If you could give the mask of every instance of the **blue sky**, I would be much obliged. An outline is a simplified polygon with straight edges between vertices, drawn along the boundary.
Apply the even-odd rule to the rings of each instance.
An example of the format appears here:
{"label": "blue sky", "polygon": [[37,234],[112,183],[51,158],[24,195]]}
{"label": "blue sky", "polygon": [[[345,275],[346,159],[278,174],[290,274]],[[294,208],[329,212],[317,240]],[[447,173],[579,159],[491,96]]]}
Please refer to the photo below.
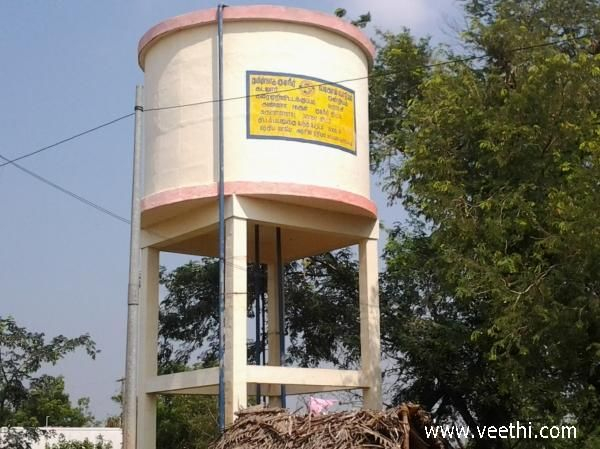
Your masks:
{"label": "blue sky", "polygon": [[[118,411],[109,398],[120,388],[116,380],[124,374],[124,361],[129,229],[125,224],[102,214],[54,190],[10,166],[4,166],[0,173],[0,316],[13,315],[21,325],[51,336],[62,334],[69,336],[90,333],[102,351],[94,362],[79,354],[69,356],[49,372],[64,374],[71,397],[90,396],[93,413],[100,419]],[[171,16],[216,5],[208,1],[106,0],[0,0],[0,56],[0,128],[2,132],[1,155],[13,158],[132,111],[135,85],[143,83],[143,74],[137,65],[136,50],[139,38],[152,25]],[[125,217],[129,217],[133,120],[129,119],[23,161],[22,165]],[[350,18],[371,10],[374,26],[392,30],[407,26],[417,35],[432,35],[435,41],[451,42],[456,35],[451,26],[460,15],[455,0],[299,0],[276,2],[280,4],[330,12],[339,7],[347,8]],[[402,218],[399,207],[386,208],[383,196],[377,192],[374,196],[387,223]],[[233,1],[228,4],[248,4],[256,2]]]}

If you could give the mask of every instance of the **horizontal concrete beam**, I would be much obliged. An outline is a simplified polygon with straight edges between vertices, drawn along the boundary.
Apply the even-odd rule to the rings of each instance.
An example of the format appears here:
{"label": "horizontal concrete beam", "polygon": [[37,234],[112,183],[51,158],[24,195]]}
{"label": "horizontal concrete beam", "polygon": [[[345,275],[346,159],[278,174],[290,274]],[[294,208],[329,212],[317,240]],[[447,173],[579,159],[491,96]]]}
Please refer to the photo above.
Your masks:
{"label": "horizontal concrete beam", "polygon": [[[286,394],[289,396],[293,395],[310,394],[349,390],[353,390],[357,387],[339,387],[310,385],[288,385],[286,388]],[[216,396],[218,393],[218,386],[214,385],[215,386],[209,386],[168,391],[161,391],[160,394],[183,395],[211,395]],[[269,385],[261,384],[261,394],[265,396],[278,396],[281,392],[281,385]],[[256,395],[256,384],[248,384],[247,389],[248,395],[252,396]]]}
{"label": "horizontal concrete beam", "polygon": [[369,386],[363,381],[361,371],[349,370],[326,369],[316,368],[302,368],[288,367],[247,365],[247,382],[250,383],[320,387],[343,387],[348,389],[361,388],[366,388]]}
{"label": "horizontal concrete beam", "polygon": [[[226,198],[225,219],[233,216],[267,224],[301,230],[331,234],[358,239],[368,238],[377,240],[379,232],[378,222],[372,218],[302,206],[264,199],[238,196]],[[208,232],[216,228],[218,215],[217,203],[210,202],[185,212],[181,212],[176,216],[142,228],[141,243],[142,248],[151,246],[159,249],[163,249],[177,243]]]}
{"label": "horizontal concrete beam", "polygon": [[214,202],[178,215],[142,229],[142,237],[141,248],[152,246],[159,248],[187,239],[194,235],[202,234],[217,226],[218,222],[218,208],[216,202]]}
{"label": "horizontal concrete beam", "polygon": [[209,368],[152,377],[147,380],[145,391],[147,393],[167,393],[182,390],[218,385],[219,367]]}
{"label": "horizontal concrete beam", "polygon": [[[247,365],[246,369],[249,392],[255,391],[255,384],[261,384],[262,393],[269,396],[278,395],[280,391],[280,385],[286,385],[287,394],[291,395],[355,389],[369,388],[360,371],[350,370],[303,368]],[[218,376],[218,367],[210,368],[158,376],[148,379],[144,393],[165,394],[197,394],[212,395],[217,394]]]}
{"label": "horizontal concrete beam", "polygon": [[377,239],[379,234],[379,228],[377,220],[371,218],[352,215],[320,209],[312,208],[255,198],[245,197],[237,197],[240,207],[234,207],[232,212],[247,219],[291,228],[302,229],[363,238]]}

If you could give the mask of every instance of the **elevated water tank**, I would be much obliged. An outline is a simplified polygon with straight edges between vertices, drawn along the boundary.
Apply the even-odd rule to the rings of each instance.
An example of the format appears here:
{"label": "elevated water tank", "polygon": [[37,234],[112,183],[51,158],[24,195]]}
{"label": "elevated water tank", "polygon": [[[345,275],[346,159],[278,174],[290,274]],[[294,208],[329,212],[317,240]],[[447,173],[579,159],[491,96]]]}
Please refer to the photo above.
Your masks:
{"label": "elevated water tank", "polygon": [[[138,449],[155,449],[156,399],[159,394],[216,394],[221,386],[225,424],[232,424],[238,410],[246,407],[249,393],[267,399],[271,406],[284,405],[286,396],[331,391],[362,389],[364,408],[382,408],[379,327],[378,278],[378,220],[369,190],[368,71],[373,59],[373,46],[358,28],[336,17],[310,11],[274,6],[225,7],[223,36],[224,100],[219,103],[217,13],[215,9],[191,13],[164,21],[147,32],[139,44],[139,63],[145,73],[145,139],[141,245],[142,252],[138,392]],[[361,359],[359,368],[351,370],[315,369],[286,366],[284,267],[285,262],[357,244]],[[157,363],[160,251],[216,256],[223,249],[223,362],[219,367],[159,375]],[[248,262],[253,264],[256,341],[266,334],[268,359],[248,364]],[[225,193],[223,214],[224,240],[219,240],[217,198],[220,103],[223,107]],[[267,332],[260,331],[260,310],[266,311]]]}

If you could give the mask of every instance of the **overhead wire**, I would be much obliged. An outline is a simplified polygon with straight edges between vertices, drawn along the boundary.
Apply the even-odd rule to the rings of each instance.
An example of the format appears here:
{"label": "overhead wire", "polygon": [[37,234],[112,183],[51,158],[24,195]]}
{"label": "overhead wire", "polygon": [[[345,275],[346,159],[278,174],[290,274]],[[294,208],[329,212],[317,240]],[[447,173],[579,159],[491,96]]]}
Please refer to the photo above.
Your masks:
{"label": "overhead wire", "polygon": [[134,112],[116,118],[93,127],[61,140],[56,142],[20,156],[10,160],[6,159],[4,163],[0,164],[0,168],[2,167],[21,160],[43,152],[61,145],[68,142],[106,127],[116,123],[132,116],[136,113]]}
{"label": "overhead wire", "polygon": [[130,225],[129,220],[80,195],[57,184],[42,176],[30,170],[0,154],[0,158],[7,162],[5,164],[10,164],[21,171],[43,183],[95,209],[105,214]]}
{"label": "overhead wire", "polygon": [[[131,112],[82,131],[58,141],[12,159],[0,155],[5,162],[0,163],[0,168],[11,165],[32,177],[65,194],[105,214],[125,223],[130,224],[129,220],[80,195],[49,180],[17,163],[19,161],[41,153],[88,134],[92,133],[133,116],[136,112]],[[329,82],[325,81],[298,87],[282,89],[264,93],[259,93],[225,98],[221,100],[213,99],[183,104],[149,108],[144,109],[144,112],[151,112],[183,108],[213,103],[240,100],[256,97],[278,94],[319,86],[340,84],[369,79],[389,76],[401,72],[400,70],[391,70],[378,73],[372,73],[364,76]],[[592,37],[591,33],[585,35],[548,42],[535,44],[509,49],[508,52],[516,52],[552,46]],[[431,68],[489,58],[489,55],[479,55],[452,59],[435,63],[417,65],[412,68]],[[393,118],[371,120],[369,123],[382,122]]]}
{"label": "overhead wire", "polygon": [[[65,188],[42,176],[30,170],[15,162],[9,162],[9,164],[28,175],[53,188],[73,198],[82,203],[95,209],[100,212],[127,224],[131,224],[129,220],[110,210],[70,190]],[[240,270],[247,270],[248,268],[240,264],[236,264],[234,261],[230,261],[225,264],[229,267]],[[158,233],[155,231],[146,231],[151,234],[163,238],[169,238],[168,236]],[[0,159],[6,161],[10,161],[8,158],[1,154],[0,155]]]}

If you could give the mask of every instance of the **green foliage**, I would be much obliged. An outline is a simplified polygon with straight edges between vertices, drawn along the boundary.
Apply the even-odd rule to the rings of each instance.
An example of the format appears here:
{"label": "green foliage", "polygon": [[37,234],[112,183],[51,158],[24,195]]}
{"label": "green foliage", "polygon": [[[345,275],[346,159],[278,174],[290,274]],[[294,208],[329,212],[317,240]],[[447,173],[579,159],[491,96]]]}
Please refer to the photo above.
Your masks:
{"label": "green foliage", "polygon": [[341,18],[345,17],[347,13],[346,9],[342,8],[338,8],[334,11],[334,15],[335,15],[340,18]]}
{"label": "green foliage", "polygon": [[[159,395],[157,403],[157,449],[203,449],[208,448],[210,443],[214,442],[220,434],[217,418],[218,414],[217,401],[214,396],[190,395]],[[182,372],[199,366],[189,367],[171,362],[159,367],[160,374],[168,374],[176,372]],[[117,402],[121,402],[121,397],[113,397]]]}
{"label": "green foliage", "polygon": [[[218,262],[213,259],[204,259],[199,262],[190,262],[170,272],[161,269],[161,282],[169,292],[161,303],[159,319],[159,371],[163,374],[185,371],[193,366],[197,368],[212,366],[218,361]],[[157,411],[157,449],[205,449],[219,434],[218,423],[215,418],[218,414],[216,399],[208,396],[186,395],[163,395],[158,398]],[[201,362],[197,365],[196,358]]]}
{"label": "green foliage", "polygon": [[218,414],[216,398],[212,396],[186,395],[166,395],[159,397],[157,408],[157,418],[158,422],[157,433],[157,449],[205,449],[220,435],[217,418]]}
{"label": "green foliage", "polygon": [[101,436],[97,438],[96,442],[92,442],[87,439],[83,441],[67,440],[61,435],[58,442],[50,445],[46,444],[46,449],[113,449],[112,443],[108,442],[105,442]]}
{"label": "green foliage", "polygon": [[[122,427],[122,411],[120,414],[108,416],[105,421],[104,424],[105,427]],[[123,399],[122,394],[120,393],[111,397],[111,400],[117,404],[122,410]]]}
{"label": "green foliage", "polygon": [[[315,366],[322,362],[328,362],[347,367],[359,359],[358,284],[356,262],[350,250],[342,250],[332,254],[325,254],[304,259],[285,266],[284,276],[284,293],[286,300],[286,331],[290,338],[290,343],[287,349],[290,360],[303,366]],[[181,365],[199,362],[201,366],[214,366],[217,360],[218,342],[218,262],[212,259],[205,259],[199,262],[190,262],[170,272],[161,271],[161,281],[167,291],[160,310],[160,348],[159,361],[164,370],[180,369]],[[248,268],[248,316],[253,317],[254,290],[253,275],[254,267],[251,263]],[[253,361],[253,351],[249,351],[249,362]],[[329,312],[333,308],[340,311],[333,314]],[[250,340],[249,349],[256,344]]]}
{"label": "green foliage", "polygon": [[204,259],[200,262],[192,261],[169,272],[161,270],[161,283],[166,289],[168,293],[161,303],[159,321],[159,363],[163,370],[167,371],[188,363],[194,351],[200,351],[198,356],[204,365],[214,364],[218,359],[218,279],[219,273],[218,262],[213,259]]}
{"label": "green foliage", "polygon": [[[371,21],[371,16],[370,11],[366,13],[361,15],[357,19],[350,21],[353,25],[359,28],[365,28]],[[346,17],[347,11],[343,8],[338,8],[333,12],[337,17],[342,18]]]}
{"label": "green foliage", "polygon": [[75,407],[72,406],[69,396],[64,390],[65,386],[63,376],[56,377],[43,375],[38,378],[32,379],[28,389],[28,396],[23,402],[19,410],[14,413],[13,418],[14,422],[31,422],[38,426],[45,425],[45,419],[49,416],[51,426],[72,427],[81,427],[93,425],[94,419],[89,410],[89,398],[80,398]]}
{"label": "green foliage", "polygon": [[[382,285],[385,348],[397,361],[398,382],[397,399],[410,398],[436,408],[440,419],[460,419],[472,425],[502,425],[520,418],[543,424],[574,420],[582,437],[575,442],[552,440],[545,447],[580,447],[589,443],[600,422],[600,219],[598,214],[600,167],[600,58],[596,39],[600,25],[599,2],[550,0],[542,1],[465,1],[469,26],[463,35],[467,57],[483,57],[467,62],[430,66],[414,79],[414,94],[405,102],[401,96],[405,89],[373,83],[373,120],[398,121],[387,130],[374,125],[373,161],[384,178],[390,202],[401,201],[412,219],[408,226],[393,229],[386,250],[387,269]],[[394,54],[428,54],[404,33],[386,41],[376,63],[379,74],[393,68]],[[508,447],[508,442],[477,442],[473,447]],[[376,106],[390,102],[397,110]],[[519,447],[537,447],[524,440]],[[457,56],[446,52],[445,59]]]}
{"label": "green foliage", "polygon": [[43,333],[30,332],[17,324],[13,318],[0,318],[0,427],[9,427],[22,426],[26,428],[25,432],[11,432],[0,444],[0,448],[20,449],[30,447],[30,442],[38,439],[42,432],[33,428],[45,425],[45,417],[50,415],[53,425],[84,425],[92,423],[93,419],[88,410],[88,399],[80,399],[76,407],[72,407],[68,396],[64,391],[64,380],[60,377],[37,374],[43,364],[56,364],[63,356],[80,348],[84,349],[90,357],[94,358],[98,351],[88,334],[73,338],[68,338],[61,335],[47,341]]}
{"label": "green foliage", "polygon": [[42,437],[51,435],[48,431],[42,429],[31,427],[19,428],[7,427],[0,432],[0,449],[31,449],[33,444],[39,442]]}
{"label": "green foliage", "polygon": [[419,97],[419,89],[421,84],[429,75],[429,70],[426,66],[430,62],[432,51],[429,45],[429,39],[416,40],[410,33],[408,29],[404,29],[399,34],[377,31],[378,43],[376,63],[371,73],[370,84],[371,95],[369,104],[371,139],[371,160],[374,168],[380,171],[385,176],[393,176],[394,170],[401,161],[395,149],[404,147],[403,138],[403,133],[409,105]]}
{"label": "green foliage", "polygon": [[285,267],[284,292],[286,304],[286,331],[290,340],[287,352],[290,362],[295,362],[302,366],[317,366],[324,361],[345,368],[356,365],[360,358],[360,331],[358,293],[358,265],[353,253],[348,249],[332,252],[296,261]]}
{"label": "green foliage", "polygon": [[[341,366],[349,366],[356,363],[360,357],[357,264],[351,251],[344,250],[297,261],[285,267],[286,328],[290,341],[287,351],[289,361],[305,366],[315,366],[325,361]],[[161,271],[161,282],[168,292],[161,303],[159,333],[159,365],[161,373],[179,372],[194,367],[214,366],[217,361],[218,341],[218,262],[212,258],[185,264],[170,272]],[[219,435],[217,420],[218,411],[215,397],[183,395],[167,395],[159,397],[157,412],[157,449],[204,449]],[[254,265],[250,264],[248,268],[248,317],[254,317]],[[254,340],[248,343],[248,363],[254,363]],[[258,279],[266,280],[261,271]]]}

